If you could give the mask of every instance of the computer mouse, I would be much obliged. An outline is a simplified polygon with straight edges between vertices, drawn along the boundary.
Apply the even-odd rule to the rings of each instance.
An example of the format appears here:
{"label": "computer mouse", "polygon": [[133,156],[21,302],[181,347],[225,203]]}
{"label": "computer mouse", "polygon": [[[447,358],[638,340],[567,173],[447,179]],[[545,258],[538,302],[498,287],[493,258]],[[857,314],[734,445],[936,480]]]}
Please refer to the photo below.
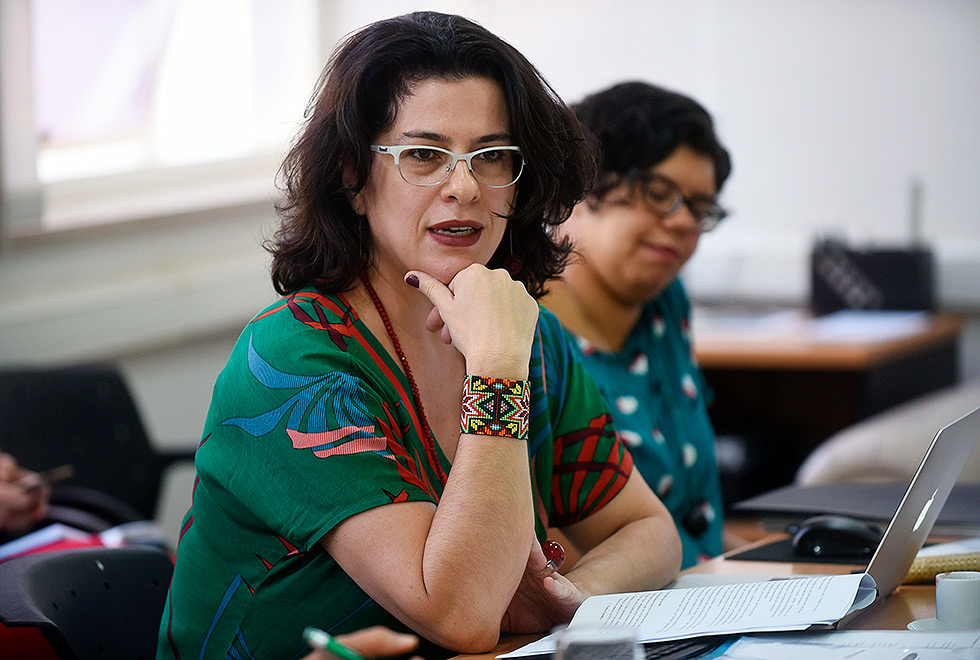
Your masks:
{"label": "computer mouse", "polygon": [[874,525],[841,515],[818,515],[802,521],[791,542],[794,553],[799,556],[827,558],[866,558],[871,556],[877,547],[882,535],[881,529]]}

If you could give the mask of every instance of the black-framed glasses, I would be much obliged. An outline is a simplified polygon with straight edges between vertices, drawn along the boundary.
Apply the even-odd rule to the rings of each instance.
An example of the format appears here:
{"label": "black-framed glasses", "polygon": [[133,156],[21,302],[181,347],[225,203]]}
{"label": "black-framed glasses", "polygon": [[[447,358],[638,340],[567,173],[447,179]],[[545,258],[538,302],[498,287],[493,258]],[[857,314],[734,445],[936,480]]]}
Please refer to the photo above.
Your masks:
{"label": "black-framed glasses", "polygon": [[519,179],[524,167],[524,160],[518,146],[494,146],[482,148],[468,153],[457,153],[439,147],[424,145],[370,145],[371,152],[392,155],[401,176],[407,183],[418,186],[435,186],[444,182],[460,160],[464,161],[473,177],[482,185],[492,188],[504,188],[512,185]]}
{"label": "black-framed glasses", "polygon": [[658,173],[644,172],[632,177],[641,191],[644,200],[651,209],[663,217],[669,217],[677,213],[685,204],[697,222],[698,232],[708,232],[715,228],[729,213],[718,204],[714,198],[703,196],[685,197],[679,185],[668,177]]}

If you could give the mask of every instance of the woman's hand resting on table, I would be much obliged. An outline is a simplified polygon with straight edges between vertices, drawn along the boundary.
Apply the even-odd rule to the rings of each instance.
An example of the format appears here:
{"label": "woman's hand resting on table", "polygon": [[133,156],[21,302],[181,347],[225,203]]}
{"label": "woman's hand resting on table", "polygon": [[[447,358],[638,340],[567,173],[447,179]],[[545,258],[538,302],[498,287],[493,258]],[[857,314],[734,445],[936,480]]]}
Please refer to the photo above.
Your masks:
{"label": "woman's hand resting on table", "polygon": [[[396,632],[382,626],[374,626],[343,635],[338,635],[334,638],[343,645],[367,658],[375,658],[404,655],[414,650],[420,644],[417,636],[409,634]],[[338,660],[336,656],[323,649],[317,649],[301,660]],[[417,656],[413,656],[412,660],[423,660]]]}
{"label": "woman's hand resting on table", "polygon": [[560,565],[549,565],[540,545],[536,541],[532,546],[525,571],[520,584],[505,613],[501,623],[501,633],[524,633],[547,632],[557,625],[568,623],[579,606],[589,595],[580,589],[566,577],[558,572]]}
{"label": "woman's hand resting on table", "polygon": [[[516,633],[548,631],[556,625],[568,622],[586,595],[578,589],[566,578],[556,571],[559,566],[549,565],[539,544],[535,542],[532,547],[524,577],[502,621],[502,632]],[[404,655],[414,650],[419,645],[419,638],[415,635],[396,632],[381,625],[334,637],[338,642],[368,659]],[[301,660],[339,660],[336,656],[323,649],[316,649]],[[424,660],[418,656],[413,656],[410,660]]]}

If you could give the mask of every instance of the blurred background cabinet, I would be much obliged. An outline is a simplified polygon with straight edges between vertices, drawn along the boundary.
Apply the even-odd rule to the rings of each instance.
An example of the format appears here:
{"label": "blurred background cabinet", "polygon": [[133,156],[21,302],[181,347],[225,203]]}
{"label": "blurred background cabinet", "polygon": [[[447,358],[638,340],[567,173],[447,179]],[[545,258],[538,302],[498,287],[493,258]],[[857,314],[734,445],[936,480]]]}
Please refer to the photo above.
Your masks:
{"label": "blurred background cabinet", "polygon": [[943,314],[876,312],[844,312],[816,318],[798,310],[758,313],[707,310],[695,312],[695,352],[715,397],[709,409],[719,440],[718,453],[727,504],[791,482],[799,465],[816,446],[833,434],[876,413],[957,381],[957,349],[962,322],[958,316]]}

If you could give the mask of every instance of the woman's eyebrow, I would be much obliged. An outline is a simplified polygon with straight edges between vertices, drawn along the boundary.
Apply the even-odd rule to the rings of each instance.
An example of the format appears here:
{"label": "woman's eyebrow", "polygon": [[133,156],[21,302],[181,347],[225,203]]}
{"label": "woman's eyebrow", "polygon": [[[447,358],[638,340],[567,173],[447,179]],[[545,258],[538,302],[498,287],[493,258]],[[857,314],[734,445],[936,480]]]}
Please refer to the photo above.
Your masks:
{"label": "woman's eyebrow", "polygon": [[[451,137],[445,135],[433,132],[421,130],[414,130],[401,133],[404,138],[424,139],[434,142],[448,143],[451,142]],[[486,144],[501,141],[510,141],[511,137],[509,133],[503,132],[499,132],[481,136],[475,140],[475,144]]]}
{"label": "woman's eyebrow", "polygon": [[488,143],[502,141],[511,141],[511,137],[509,133],[502,132],[487,135],[480,138],[475,141],[478,143]]}
{"label": "woman's eyebrow", "polygon": [[407,131],[402,133],[403,137],[408,138],[412,138],[428,140],[435,142],[448,142],[449,140],[448,136],[432,132],[419,130],[417,131]]}

